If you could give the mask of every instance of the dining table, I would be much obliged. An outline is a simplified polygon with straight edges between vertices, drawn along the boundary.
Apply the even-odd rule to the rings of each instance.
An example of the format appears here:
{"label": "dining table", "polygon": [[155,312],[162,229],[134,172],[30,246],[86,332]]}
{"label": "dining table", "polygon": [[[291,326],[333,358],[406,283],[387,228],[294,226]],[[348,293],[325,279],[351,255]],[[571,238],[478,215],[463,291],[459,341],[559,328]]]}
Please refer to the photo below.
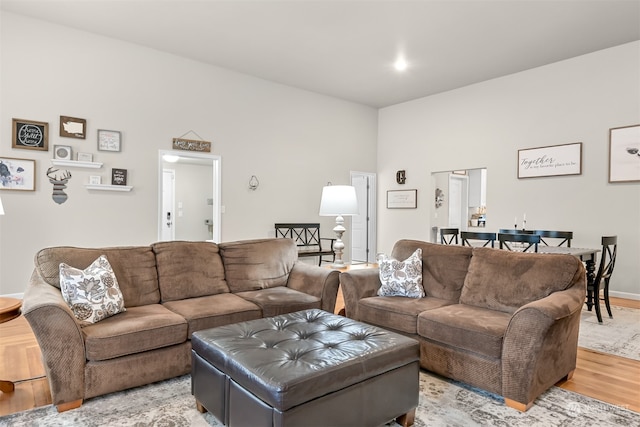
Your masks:
{"label": "dining table", "polygon": [[597,255],[602,250],[598,248],[579,248],[560,246],[551,246],[539,245],[538,249],[538,253],[555,254],[567,254],[572,255],[578,258],[585,264],[587,285],[587,300],[586,302],[588,311],[591,311],[594,306],[598,322],[602,324],[602,318],[599,301],[600,283],[596,283],[595,267]]}

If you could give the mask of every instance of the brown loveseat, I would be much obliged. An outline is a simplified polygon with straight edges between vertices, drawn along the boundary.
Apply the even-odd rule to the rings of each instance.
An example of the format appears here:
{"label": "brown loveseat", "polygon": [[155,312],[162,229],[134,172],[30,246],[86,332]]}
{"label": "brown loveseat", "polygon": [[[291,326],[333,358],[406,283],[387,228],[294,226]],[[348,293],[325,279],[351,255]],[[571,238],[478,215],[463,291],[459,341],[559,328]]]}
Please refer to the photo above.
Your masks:
{"label": "brown loveseat", "polygon": [[422,249],[422,283],[427,297],[376,296],[381,285],[378,269],[351,270],[340,274],[340,279],[348,317],[399,332],[418,339],[420,343],[420,363],[422,368],[503,396],[507,405],[525,411],[541,393],[564,378],[570,378],[575,369],[580,315],[586,292],[585,266],[574,256],[511,252],[505,250],[433,244],[414,240],[400,240],[393,247],[391,258],[404,261],[418,248]]}
{"label": "brown loveseat", "polygon": [[[299,262],[295,243],[289,239],[261,239],[216,244],[205,242],[160,242],[149,246],[96,248],[53,247],[40,250],[35,257],[35,270],[24,294],[23,311],[32,328],[40,346],[54,404],[61,411],[80,406],[85,399],[185,374],[191,371],[191,334],[195,331],[228,324],[312,308],[334,312],[338,287],[338,272]],[[60,262],[83,269],[104,254],[110,263],[123,295],[126,311],[87,326],[80,324],[62,297],[59,279]]]}

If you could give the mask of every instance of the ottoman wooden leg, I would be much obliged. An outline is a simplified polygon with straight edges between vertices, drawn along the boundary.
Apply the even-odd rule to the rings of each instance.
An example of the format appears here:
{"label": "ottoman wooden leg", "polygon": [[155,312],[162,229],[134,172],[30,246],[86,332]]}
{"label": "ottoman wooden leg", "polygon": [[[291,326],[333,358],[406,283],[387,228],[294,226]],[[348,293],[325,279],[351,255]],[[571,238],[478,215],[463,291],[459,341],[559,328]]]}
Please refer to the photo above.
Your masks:
{"label": "ottoman wooden leg", "polygon": [[397,418],[396,421],[399,424],[403,427],[408,427],[413,425],[415,420],[415,407],[413,410]]}
{"label": "ottoman wooden leg", "polygon": [[201,413],[206,413],[207,411],[207,409],[197,400],[196,399],[196,404],[197,410]]}

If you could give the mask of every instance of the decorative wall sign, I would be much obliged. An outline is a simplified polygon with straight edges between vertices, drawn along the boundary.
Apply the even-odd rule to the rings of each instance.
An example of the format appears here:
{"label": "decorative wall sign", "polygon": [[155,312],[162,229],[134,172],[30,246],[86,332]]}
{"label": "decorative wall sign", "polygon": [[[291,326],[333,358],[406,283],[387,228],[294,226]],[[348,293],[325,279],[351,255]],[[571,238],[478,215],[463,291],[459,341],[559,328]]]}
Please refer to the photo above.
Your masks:
{"label": "decorative wall sign", "polygon": [[196,140],[177,138],[173,138],[173,149],[202,152],[210,152],[212,143],[207,141],[201,140]]}
{"label": "decorative wall sign", "polygon": [[36,160],[0,157],[0,189],[5,190],[10,190],[35,191],[35,161]]}
{"label": "decorative wall sign", "polygon": [[12,148],[30,149],[37,150],[48,151],[48,123],[46,122],[18,119],[13,118],[12,121]]}
{"label": "decorative wall sign", "polygon": [[550,176],[571,175],[581,175],[582,147],[582,142],[575,143],[518,150],[518,178],[526,178]]}
{"label": "decorative wall sign", "polygon": [[77,118],[66,116],[60,116],[60,131],[59,133],[61,137],[65,137],[81,139],[86,139],[86,119]]}
{"label": "decorative wall sign", "polygon": [[119,169],[113,168],[112,171],[112,185],[119,185],[126,186],[127,184],[127,169]]}
{"label": "decorative wall sign", "polygon": [[99,129],[97,134],[98,142],[98,150],[103,151],[110,151],[117,152],[121,151],[121,134],[119,131],[105,130]]}
{"label": "decorative wall sign", "polygon": [[72,158],[72,150],[71,146],[63,145],[54,145],[54,149],[53,150],[55,159],[66,160],[71,160]]}
{"label": "decorative wall sign", "polygon": [[66,170],[61,174],[63,175],[58,175],[59,170],[52,167],[49,167],[46,174],[50,181],[53,185],[53,189],[52,198],[56,204],[60,204],[64,203],[68,199],[68,195],[64,191],[65,188],[67,188],[67,184],[69,180],[72,176],[70,171]]}
{"label": "decorative wall sign", "polygon": [[609,182],[633,182],[640,181],[640,125],[628,126],[610,129],[609,156]]}
{"label": "decorative wall sign", "polygon": [[417,189],[411,190],[391,190],[387,191],[387,208],[392,209],[408,209],[417,208]]}
{"label": "decorative wall sign", "polygon": [[404,170],[398,170],[396,174],[396,182],[399,184],[405,184],[406,180],[406,171]]}
{"label": "decorative wall sign", "polygon": [[93,154],[84,152],[78,152],[76,156],[77,156],[77,161],[86,162],[93,162]]}

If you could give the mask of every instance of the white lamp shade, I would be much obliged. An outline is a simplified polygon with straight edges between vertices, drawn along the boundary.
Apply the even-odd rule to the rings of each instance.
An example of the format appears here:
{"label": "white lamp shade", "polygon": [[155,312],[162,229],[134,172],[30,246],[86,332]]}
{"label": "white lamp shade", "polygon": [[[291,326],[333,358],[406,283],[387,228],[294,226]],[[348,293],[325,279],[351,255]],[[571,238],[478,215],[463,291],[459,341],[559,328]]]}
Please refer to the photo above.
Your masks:
{"label": "white lamp shade", "polygon": [[339,215],[343,216],[352,215],[358,215],[359,213],[355,187],[343,185],[332,185],[323,187],[319,215],[322,216],[334,216]]}

